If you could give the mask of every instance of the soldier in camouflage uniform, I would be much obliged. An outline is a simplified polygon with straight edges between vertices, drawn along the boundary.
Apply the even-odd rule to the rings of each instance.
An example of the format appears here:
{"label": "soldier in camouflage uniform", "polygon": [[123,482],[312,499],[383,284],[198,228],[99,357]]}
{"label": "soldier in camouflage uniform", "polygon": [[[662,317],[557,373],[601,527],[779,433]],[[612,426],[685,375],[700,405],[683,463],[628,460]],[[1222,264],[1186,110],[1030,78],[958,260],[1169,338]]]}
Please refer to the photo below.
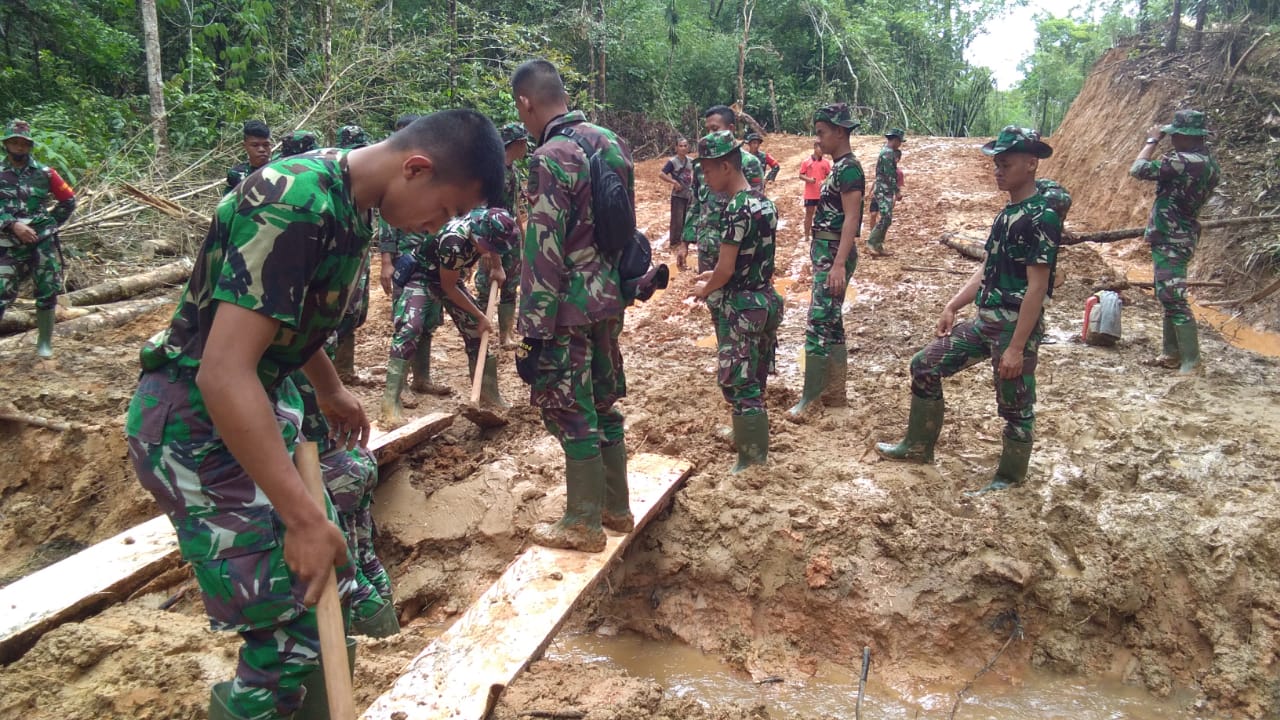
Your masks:
{"label": "soldier in camouflage uniform", "polygon": [[850,133],[859,125],[847,104],[835,103],[818,109],[814,115],[815,133],[824,153],[834,158],[831,170],[823,184],[811,234],[812,289],[805,344],[804,383],[801,400],[788,411],[794,418],[820,399],[829,406],[846,405],[847,352],[843,320],[843,304],[849,281],[857,265],[857,240],[861,229],[865,175],[850,146]]}
{"label": "soldier in camouflage uniform", "polygon": [[[355,331],[367,321],[369,298],[370,268],[367,262],[360,276],[358,286],[341,324],[329,343],[332,348],[331,357],[341,379],[345,382],[352,382],[355,378],[354,358],[355,350]],[[338,148],[350,150],[370,145],[367,134],[359,125],[348,125],[341,128],[338,135]]]}
{"label": "soldier in camouflage uniform", "polygon": [[[503,125],[500,132],[506,148],[506,181],[503,206],[518,223],[523,203],[521,195],[523,181],[517,163],[525,158],[528,149],[526,128],[519,121]],[[513,333],[515,311],[520,280],[520,243],[514,243],[500,253],[501,265],[506,277],[500,288],[498,311],[499,343],[503,348],[515,347]],[[486,264],[482,263],[475,274],[476,297],[487,303],[491,277]]]}
{"label": "soldier in camouflage uniform", "polygon": [[[57,299],[63,288],[63,261],[58,228],[68,220],[77,205],[74,191],[54,169],[35,160],[31,155],[34,144],[28,122],[13,119],[5,128],[3,142],[5,152],[0,164],[0,319],[17,297],[20,283],[28,273],[34,280],[38,336],[37,353],[40,358],[52,358],[52,339]],[[52,199],[56,204],[51,208],[47,207]]]}
{"label": "soldier in camouflage uniform", "polygon": [[777,160],[769,153],[761,149],[763,138],[759,133],[753,131],[746,134],[745,141],[747,151],[760,161],[762,170],[768,169],[764,179],[764,184],[775,180],[780,171],[781,167]]}
{"label": "soldier in camouflage uniform", "polygon": [[568,111],[567,98],[558,70],[546,60],[530,60],[519,66],[512,76],[512,92],[520,118],[539,143],[531,158],[528,191],[531,208],[523,246],[519,328],[524,338],[517,352],[517,367],[523,380],[531,384],[530,403],[540,409],[545,426],[560,441],[566,457],[566,510],[559,522],[536,526],[530,537],[537,544],[595,552],[605,549],[606,540],[602,527],[629,533],[635,525],[629,504],[623,415],[614,404],[627,393],[619,344],[624,308],[620,275],[615,261],[601,252],[595,242],[589,164],[579,144],[561,133],[568,128],[601,153],[609,166],[617,171],[634,199],[634,170],[629,147],[611,131],[587,122],[582,111]]}
{"label": "soldier in camouflage uniform", "polygon": [[885,134],[886,142],[878,157],[876,168],[876,176],[872,202],[870,208],[872,230],[867,239],[867,246],[872,255],[886,255],[883,245],[885,237],[893,219],[893,210],[897,201],[902,198],[898,184],[898,158],[900,154],[899,148],[904,142],[904,130],[893,128]]}
{"label": "soldier in camouflage uniform", "polygon": [[273,159],[287,158],[316,150],[319,146],[318,136],[315,132],[307,130],[299,130],[292,133],[281,141],[281,149]]}
{"label": "soldier in camouflage uniform", "polygon": [[[1201,368],[1197,326],[1187,301],[1186,284],[1187,270],[1200,235],[1199,212],[1221,179],[1219,165],[1209,152],[1206,142],[1207,131],[1205,113],[1193,110],[1176,111],[1172,124],[1151,128],[1142,150],[1130,168],[1131,177],[1156,182],[1156,196],[1144,237],[1151,246],[1156,296],[1164,308],[1162,353],[1152,364],[1178,369],[1179,374],[1190,374]],[[1170,135],[1173,148],[1158,159],[1152,159],[1160,142],[1166,135]]]}
{"label": "soldier in camouflage uniform", "polygon": [[250,174],[267,163],[271,158],[271,136],[269,127],[262,120],[249,120],[244,123],[242,145],[247,159],[236,164],[227,171],[226,180],[228,192],[232,190]]}
{"label": "soldier in camouflage uniform", "polygon": [[[936,329],[937,338],[913,357],[910,367],[912,399],[906,437],[897,444],[877,443],[876,452],[888,459],[931,463],[945,412],[941,380],[989,358],[991,362],[999,415],[1006,420],[1001,457],[992,481],[977,493],[1009,488],[1025,481],[1033,442],[1036,356],[1044,330],[1042,311],[1052,297],[1062,221],[1045,196],[1037,191],[1035,175],[1039,159],[1050,157],[1052,150],[1033,130],[1008,125],[993,142],[983,145],[983,152],[994,157],[996,185],[1008,193],[1010,202],[996,218],[987,240],[985,262],[945,307]],[[956,322],[956,313],[971,302],[976,305],[976,319]]]}
{"label": "soldier in camouflage uniform", "polygon": [[321,346],[338,326],[367,256],[374,207],[393,226],[420,231],[434,230],[459,211],[501,197],[501,149],[496,129],[479,113],[464,110],[434,113],[384,143],[351,151],[332,149],[270,163],[246,179],[218,207],[170,326],[148,342],[141,352],[142,374],[127,414],[128,451],[140,481],[175,525],[181,555],[192,564],[212,628],[239,632],[243,641],[235,680],[213,688],[210,719],[272,720],[289,717],[304,699],[304,684],[323,682],[315,671],[319,644],[314,604],[332,567],[339,566],[339,588],[349,601],[356,587],[347,544],[328,501],[323,508],[311,499],[289,456],[300,435],[303,402],[289,376],[301,368],[317,390],[317,402],[337,443],[348,448],[366,444],[370,426],[358,399],[344,388]]}
{"label": "soldier in camouflage uniform", "polygon": [[693,295],[719,307],[718,382],[732,409],[733,435],[739,458],[731,471],[737,473],[752,465],[766,462],[769,443],[769,424],[764,395],[784,302],[772,285],[777,219],[775,204],[759,191],[751,189],[741,169],[740,147],[729,130],[710,133],[699,142],[699,160],[705,180],[716,192],[730,196],[722,217],[725,229],[715,270],[700,274]]}
{"label": "soldier in camouflage uniform", "polygon": [[[426,306],[415,303],[414,298],[424,293],[447,311],[463,339],[470,369],[474,373],[483,334],[493,332],[485,312],[468,291],[464,282],[465,274],[482,259],[500,285],[505,279],[499,254],[518,241],[517,225],[513,216],[503,207],[478,209],[449,221],[441,231],[412,249],[413,269],[405,274],[408,278],[402,296],[406,311],[396,316],[382,407],[382,422],[389,424],[402,422],[402,414],[399,399],[409,358],[413,357],[420,337],[425,335]],[[480,401],[503,409],[509,406],[500,396],[497,380],[497,358],[491,345],[484,360]]]}

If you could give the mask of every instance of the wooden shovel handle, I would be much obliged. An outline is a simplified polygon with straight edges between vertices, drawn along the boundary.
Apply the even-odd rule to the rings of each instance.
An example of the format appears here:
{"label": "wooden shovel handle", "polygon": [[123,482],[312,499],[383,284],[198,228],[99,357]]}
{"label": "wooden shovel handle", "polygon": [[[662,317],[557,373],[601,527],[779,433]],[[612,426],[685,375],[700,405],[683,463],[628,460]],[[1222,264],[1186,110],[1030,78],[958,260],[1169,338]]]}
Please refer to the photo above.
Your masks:
{"label": "wooden shovel handle", "polygon": [[[476,362],[470,399],[470,403],[474,405],[479,402],[482,384],[484,363],[487,353],[490,336],[489,331],[482,334]],[[493,320],[492,316],[497,304],[499,292],[499,283],[495,280],[491,281],[487,304],[485,308],[485,316],[492,325]]]}

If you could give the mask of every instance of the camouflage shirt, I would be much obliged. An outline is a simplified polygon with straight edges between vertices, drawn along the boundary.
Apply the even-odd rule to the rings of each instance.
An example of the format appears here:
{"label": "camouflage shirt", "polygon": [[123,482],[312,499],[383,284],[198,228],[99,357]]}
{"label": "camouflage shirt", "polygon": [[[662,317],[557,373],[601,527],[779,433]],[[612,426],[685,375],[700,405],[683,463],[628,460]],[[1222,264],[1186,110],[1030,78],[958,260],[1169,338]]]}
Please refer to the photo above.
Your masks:
{"label": "camouflage shirt", "polygon": [[1054,210],[1064,224],[1072,203],[1072,199],[1066,188],[1056,181],[1045,178],[1035,180],[1036,189],[1046,200],[1048,206]]}
{"label": "camouflage shirt", "polygon": [[876,175],[874,192],[876,198],[894,199],[898,193],[898,182],[897,157],[893,148],[886,144],[882,149],[879,154],[876,166]]}
{"label": "camouflage shirt", "polygon": [[[0,247],[10,247],[20,244],[11,231],[11,224],[21,221],[31,227],[42,239],[51,235],[69,218],[75,208],[76,202],[73,190],[60,176],[57,171],[30,158],[24,168],[14,168],[5,156],[0,158]],[[45,210],[51,199],[56,203],[53,208]]]}
{"label": "camouflage shirt", "polygon": [[359,213],[352,198],[345,150],[326,149],[269,163],[220,201],[189,280],[168,328],[149,340],[140,353],[143,370],[152,370],[173,363],[182,368],[198,368],[218,302],[232,303],[281,322],[278,331],[257,365],[258,377],[266,388],[274,389],[304,364],[338,326],[365,263],[372,234],[370,212]]}
{"label": "camouflage shirt", "polygon": [[247,161],[241,161],[227,170],[226,177],[226,182],[228,191],[235,189],[239,184],[255,170]]}
{"label": "camouflage shirt", "polygon": [[847,192],[865,192],[865,177],[862,167],[852,152],[835,160],[830,173],[823,182],[819,202],[814,215],[813,230],[840,235],[846,219],[843,206],[842,195]]}
{"label": "camouflage shirt", "polygon": [[[703,239],[709,239],[710,244],[718,244],[721,227],[721,215],[728,201],[728,196],[713,191],[706,183],[699,163],[693,162],[693,175],[692,198],[686,213],[685,241],[698,241],[701,247]],[[744,147],[741,149],[743,173],[752,189],[759,190],[763,189],[765,180],[762,167],[758,159]]]}
{"label": "camouflage shirt", "polygon": [[531,157],[527,194],[532,202],[523,244],[519,322],[521,335],[549,340],[559,328],[585,325],[621,315],[624,308],[617,266],[598,251],[594,238],[588,159],[575,141],[556,133],[569,125],[591,146],[604,151],[606,162],[620,174],[634,198],[634,170],[629,147],[611,131],[585,121],[584,113],[575,110],[549,122],[541,142]]}
{"label": "camouflage shirt", "polygon": [[[775,204],[758,190],[739,191],[730,199],[724,213],[724,232],[721,242],[725,245],[733,245],[739,247],[733,275],[724,288],[727,293],[746,292],[765,295],[772,292],[771,284],[774,271],[775,241],[777,222],[777,214]],[[751,307],[764,307],[763,303]]]}
{"label": "camouflage shirt", "polygon": [[1169,151],[1159,159],[1147,161],[1136,160],[1130,169],[1130,175],[1138,179],[1157,182],[1156,194],[1145,235],[1147,241],[1151,243],[1169,242],[1194,244],[1198,240],[1200,227],[1197,217],[1202,206],[1212,194],[1220,179],[1220,167],[1203,145],[1197,149],[1185,152]]}
{"label": "camouflage shirt", "polygon": [[520,195],[520,189],[523,182],[522,173],[519,167],[515,163],[507,165],[505,169],[503,201],[501,206],[508,210],[513,216],[517,215],[522,199]]}
{"label": "camouflage shirt", "polygon": [[[449,270],[461,273],[474,266],[480,258],[484,251],[476,241],[479,232],[487,232],[491,225],[487,222],[489,210],[484,207],[475,209],[466,215],[454,218],[447,222],[440,232],[415,245],[411,251],[419,265],[419,272],[425,275],[430,284],[439,285],[441,281],[440,270]],[[487,236],[489,243],[500,250],[514,246],[519,239],[513,234],[506,237],[495,238]]]}
{"label": "camouflage shirt", "polygon": [[1037,193],[1020,202],[1008,204],[994,221],[985,246],[987,254],[984,264],[982,284],[974,301],[979,308],[1019,309],[1028,288],[1027,265],[1048,265],[1050,273],[1045,303],[1052,297],[1057,256],[1063,223],[1042,194]]}
{"label": "camouflage shirt", "polygon": [[378,249],[379,253],[387,253],[395,257],[412,252],[414,248],[430,239],[431,235],[427,233],[409,233],[390,226],[379,217],[379,234]]}

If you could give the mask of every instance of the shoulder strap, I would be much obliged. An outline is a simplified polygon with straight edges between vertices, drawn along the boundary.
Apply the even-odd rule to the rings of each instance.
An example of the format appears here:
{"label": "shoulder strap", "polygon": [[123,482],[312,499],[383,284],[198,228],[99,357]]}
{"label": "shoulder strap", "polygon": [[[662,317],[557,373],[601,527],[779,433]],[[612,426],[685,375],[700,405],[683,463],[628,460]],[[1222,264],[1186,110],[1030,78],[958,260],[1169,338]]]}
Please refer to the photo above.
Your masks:
{"label": "shoulder strap", "polygon": [[[575,142],[584,153],[584,166],[587,171],[589,189],[591,186],[592,180],[590,172],[591,157],[596,152],[580,133],[575,132],[572,126],[563,126],[555,131],[552,136],[560,135]],[[576,225],[578,219],[576,205],[571,210],[570,218],[566,226],[566,238]]]}

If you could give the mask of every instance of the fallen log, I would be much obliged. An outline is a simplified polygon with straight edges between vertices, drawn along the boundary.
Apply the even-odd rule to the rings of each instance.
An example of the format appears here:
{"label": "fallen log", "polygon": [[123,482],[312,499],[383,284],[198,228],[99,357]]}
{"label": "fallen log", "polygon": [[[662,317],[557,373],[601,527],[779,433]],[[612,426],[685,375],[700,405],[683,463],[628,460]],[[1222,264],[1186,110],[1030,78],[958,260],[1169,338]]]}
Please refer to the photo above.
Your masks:
{"label": "fallen log", "polygon": [[[166,516],[160,515],[0,589],[0,664],[7,663],[19,657],[46,633],[62,624],[87,617],[114,603],[124,600],[162,574],[179,567],[181,562],[172,525]],[[449,426],[455,416],[437,413],[416,420],[394,432],[381,434],[370,441],[370,449],[382,465],[384,452],[404,452],[404,442],[420,443]]]}
{"label": "fallen log", "polygon": [[1270,296],[1280,290],[1280,279],[1277,279],[1264,288],[1248,296],[1230,300],[1210,301],[1197,303],[1203,306],[1226,307],[1231,307],[1256,302]]}
{"label": "fallen log", "polygon": [[208,224],[208,218],[169,199],[154,195],[146,192],[129,183],[125,182],[120,185],[126,193],[135,199],[169,216],[199,226]]}
{"label": "fallen log", "polygon": [[194,262],[187,257],[140,274],[117,278],[67,293],[63,296],[68,305],[75,306],[99,305],[127,299],[162,286],[172,286],[186,281],[190,275]]}
{"label": "fallen log", "polygon": [[[82,337],[102,330],[120,326],[157,309],[175,303],[174,297],[160,296],[98,306],[96,311],[81,317],[56,324],[55,329],[55,337]],[[29,333],[22,333],[13,336],[0,339],[0,350],[13,350],[21,346],[26,340]]]}
{"label": "fallen log", "polygon": [[935,273],[943,273],[961,275],[969,275],[972,273],[948,268],[925,266],[912,266],[908,265],[901,268],[905,271],[912,272]]}
{"label": "fallen log", "polygon": [[91,429],[95,427],[88,424],[48,419],[44,417],[18,411],[12,407],[0,407],[0,422],[6,422],[52,430],[61,432],[70,430]]}
{"label": "fallen log", "polygon": [[980,261],[985,259],[985,242],[971,236],[967,236],[954,232],[946,232],[939,239],[940,243],[957,251],[965,257]]}
{"label": "fallen log", "polygon": [[[1107,290],[1118,292],[1134,288],[1151,289],[1155,288],[1155,283],[1151,281],[1120,281],[1116,282],[1107,282],[1096,284],[1092,287],[1092,292]],[[1197,287],[1220,288],[1226,287],[1227,283],[1220,281],[1186,281],[1185,286],[1191,288]],[[1198,303],[1203,305],[1208,303]]]}
{"label": "fallen log", "polygon": [[[1146,226],[1125,228],[1115,230],[1065,235],[1059,245],[1073,245],[1088,242],[1106,243],[1144,236]],[[1280,223],[1280,215],[1268,215],[1266,216],[1256,216],[1207,220],[1201,223],[1202,230],[1243,226],[1270,223]]]}
{"label": "fallen log", "polygon": [[[35,310],[17,309],[11,308],[0,320],[0,334],[8,334],[30,330],[37,326]],[[63,322],[86,316],[97,311],[92,308],[71,308],[59,306],[55,311],[56,322]]]}

